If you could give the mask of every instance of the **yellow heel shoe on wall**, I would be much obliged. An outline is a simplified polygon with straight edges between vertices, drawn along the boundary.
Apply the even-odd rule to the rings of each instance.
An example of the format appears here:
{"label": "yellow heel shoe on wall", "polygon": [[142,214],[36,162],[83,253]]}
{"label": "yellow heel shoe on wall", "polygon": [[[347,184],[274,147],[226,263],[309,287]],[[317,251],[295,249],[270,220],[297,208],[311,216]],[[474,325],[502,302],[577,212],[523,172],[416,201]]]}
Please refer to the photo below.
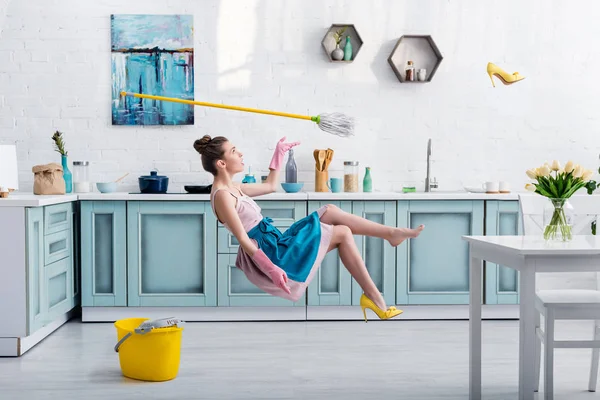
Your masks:
{"label": "yellow heel shoe on wall", "polygon": [[509,85],[524,79],[525,77],[522,76],[517,72],[510,74],[491,62],[487,63],[487,72],[491,80],[494,87],[495,85],[493,77],[495,76],[501,80],[504,85]]}
{"label": "yellow heel shoe on wall", "polygon": [[367,322],[366,309],[371,309],[380,319],[385,320],[390,319],[404,312],[397,309],[393,306],[389,307],[386,311],[381,310],[376,304],[363,293],[360,299],[360,303],[363,313],[366,322]]}

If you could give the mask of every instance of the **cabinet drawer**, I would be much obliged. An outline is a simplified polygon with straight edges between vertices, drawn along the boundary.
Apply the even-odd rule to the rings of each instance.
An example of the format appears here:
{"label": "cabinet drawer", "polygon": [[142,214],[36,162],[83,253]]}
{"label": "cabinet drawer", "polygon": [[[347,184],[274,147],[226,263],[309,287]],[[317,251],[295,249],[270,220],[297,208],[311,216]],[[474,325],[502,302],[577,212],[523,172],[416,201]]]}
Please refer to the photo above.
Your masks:
{"label": "cabinet drawer", "polygon": [[71,255],[71,230],[67,231],[62,231],[45,236],[44,241],[44,264],[47,265],[63,259]]}
{"label": "cabinet drawer", "polygon": [[45,234],[48,235],[54,233],[71,229],[72,213],[72,203],[63,203],[44,207],[44,218]]}

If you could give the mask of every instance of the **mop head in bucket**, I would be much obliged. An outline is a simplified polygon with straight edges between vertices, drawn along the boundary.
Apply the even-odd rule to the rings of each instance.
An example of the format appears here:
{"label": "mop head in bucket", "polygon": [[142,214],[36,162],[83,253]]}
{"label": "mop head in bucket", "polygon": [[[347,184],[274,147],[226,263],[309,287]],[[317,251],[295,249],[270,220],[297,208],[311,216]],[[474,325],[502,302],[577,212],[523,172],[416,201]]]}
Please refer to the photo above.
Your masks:
{"label": "mop head in bucket", "polygon": [[178,373],[180,361],[182,330],[184,321],[173,318],[160,319],[151,321],[146,318],[130,318],[116,321],[114,325],[117,330],[118,343],[114,347],[115,352],[119,353],[120,366],[124,376],[134,379],[148,381],[164,381],[174,379]]}

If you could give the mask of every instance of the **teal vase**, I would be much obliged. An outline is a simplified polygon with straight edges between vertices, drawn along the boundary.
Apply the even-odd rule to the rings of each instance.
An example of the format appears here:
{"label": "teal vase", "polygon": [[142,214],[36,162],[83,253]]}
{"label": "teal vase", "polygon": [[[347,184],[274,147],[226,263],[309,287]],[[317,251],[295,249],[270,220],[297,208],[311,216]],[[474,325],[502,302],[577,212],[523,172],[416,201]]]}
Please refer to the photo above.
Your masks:
{"label": "teal vase", "polygon": [[353,60],[352,59],[352,45],[350,40],[350,36],[347,36],[346,39],[346,43],[344,49],[344,60],[347,61]]}
{"label": "teal vase", "polygon": [[370,171],[370,167],[366,167],[365,175],[363,181],[363,192],[372,192],[372,181]]}
{"label": "teal vase", "polygon": [[65,182],[65,192],[67,193],[71,193],[72,191],[72,174],[68,167],[68,159],[66,155],[62,155],[61,158],[62,165],[63,169],[63,175]]}

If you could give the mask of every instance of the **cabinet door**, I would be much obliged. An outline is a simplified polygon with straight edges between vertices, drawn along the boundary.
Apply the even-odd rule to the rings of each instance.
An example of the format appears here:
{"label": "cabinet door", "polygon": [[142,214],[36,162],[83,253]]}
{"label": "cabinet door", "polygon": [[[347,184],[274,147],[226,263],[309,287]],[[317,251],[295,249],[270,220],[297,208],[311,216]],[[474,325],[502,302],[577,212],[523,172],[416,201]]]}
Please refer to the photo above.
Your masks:
{"label": "cabinet door", "polygon": [[45,295],[43,303],[46,313],[46,319],[48,322],[52,321],[57,317],[69,311],[74,307],[73,292],[73,271],[72,258],[68,257],[53,263],[45,266],[44,271],[44,285]]}
{"label": "cabinet door", "polygon": [[33,208],[27,208],[26,212],[27,218],[27,267],[28,303],[27,307],[28,311],[28,335],[30,335],[40,328],[44,326],[44,311],[43,302],[45,298],[44,283],[44,227],[43,220],[44,214],[42,206]]}
{"label": "cabinet door", "polygon": [[126,267],[127,260],[126,256],[127,234],[125,201],[82,201],[80,206],[81,210],[81,300],[82,306],[127,306]]}
{"label": "cabinet door", "polygon": [[209,202],[198,202],[176,201],[167,202],[157,201],[132,201],[127,203],[128,306],[217,306],[217,223]]}
{"label": "cabinet door", "polygon": [[[308,287],[308,305],[321,305],[326,306],[351,305],[352,283],[352,278],[340,259],[338,249],[334,249],[326,255],[315,277]],[[352,213],[352,202],[348,201],[310,201],[308,204],[308,212],[310,213],[327,204],[332,204],[349,213]]]}
{"label": "cabinet door", "polygon": [[421,224],[425,224],[425,228],[418,238],[407,240],[397,247],[397,304],[469,304],[469,252],[468,243],[462,239],[462,235],[483,235],[483,201],[447,201],[424,200],[422,201],[398,201],[398,226],[415,228]]}
{"label": "cabinet door", "polygon": [[256,307],[269,306],[292,306],[303,307],[306,303],[306,296],[304,295],[296,302],[268,294],[264,292],[248,280],[242,270],[236,267],[235,263],[237,254],[218,254],[218,306],[252,306]]}
{"label": "cabinet door", "polygon": [[[372,279],[384,298],[387,304],[394,304],[395,300],[395,282],[396,278],[395,263],[396,261],[394,248],[384,239],[360,235],[355,235],[355,241],[369,273]],[[396,226],[396,201],[352,201],[352,213],[371,221],[391,227]],[[360,298],[363,291],[354,278],[352,284],[352,304],[356,305],[360,304]]]}
{"label": "cabinet door", "polygon": [[[519,277],[517,272],[513,269],[489,262],[485,262],[485,275],[486,279],[485,290],[485,304],[518,304],[519,297],[518,295]],[[518,201],[486,201],[486,235],[522,235],[522,226],[520,210]]]}

